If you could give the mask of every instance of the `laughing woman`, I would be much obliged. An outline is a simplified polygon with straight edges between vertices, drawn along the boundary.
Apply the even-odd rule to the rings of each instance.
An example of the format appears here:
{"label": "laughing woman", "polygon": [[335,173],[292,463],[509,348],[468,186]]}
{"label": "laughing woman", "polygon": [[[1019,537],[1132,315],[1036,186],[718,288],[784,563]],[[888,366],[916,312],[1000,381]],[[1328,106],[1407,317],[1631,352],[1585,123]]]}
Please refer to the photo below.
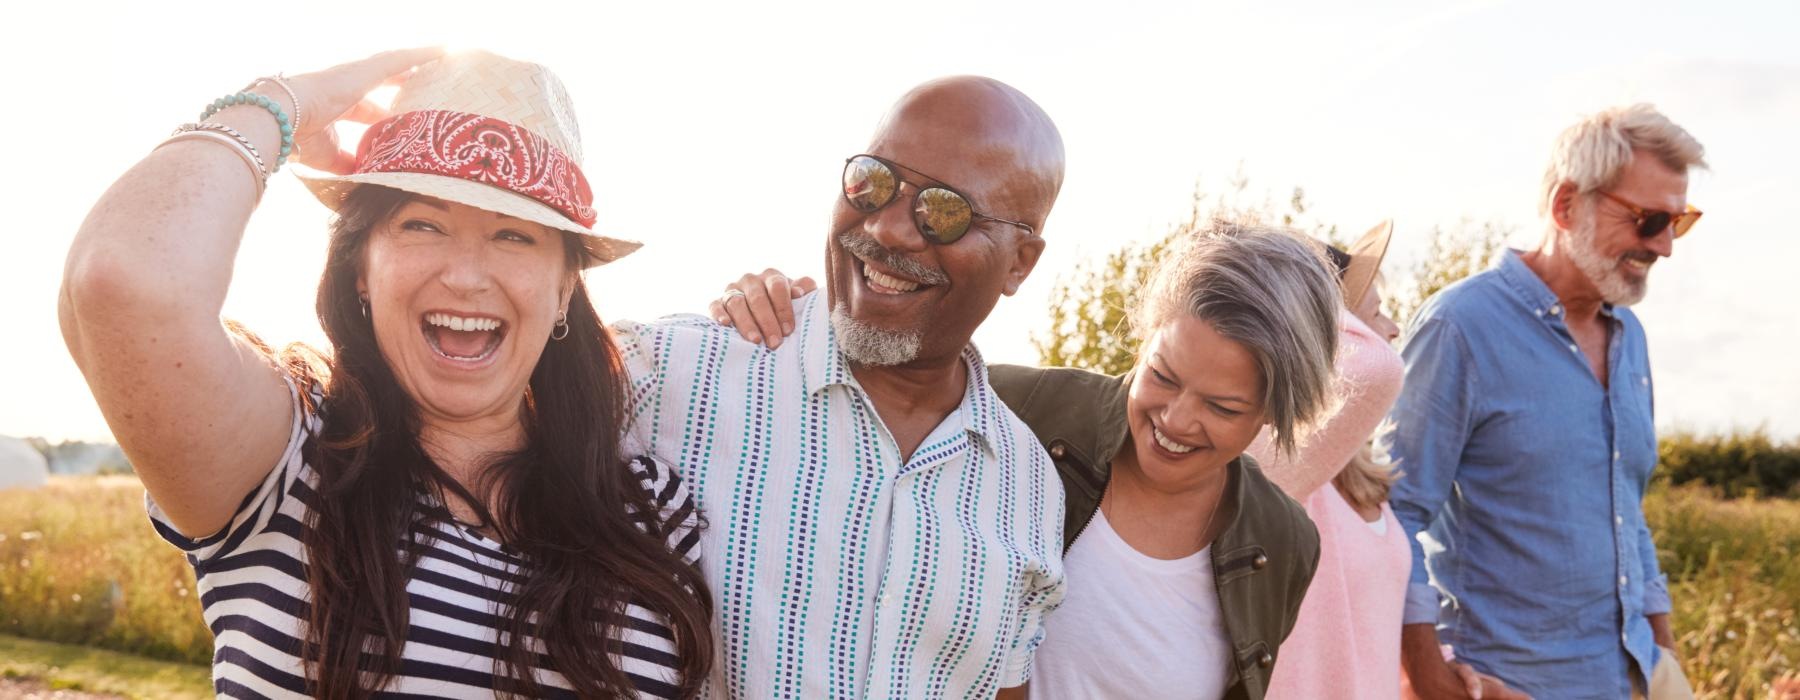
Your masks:
{"label": "laughing woman", "polygon": [[[290,79],[270,78],[213,104],[121,177],[93,208],[71,248],[59,308],[65,338],[110,426],[145,484],[156,532],[186,552],[198,578],[204,617],[215,636],[214,690],[231,697],[692,696],[710,664],[707,596],[693,562],[695,513],[682,484],[662,464],[622,454],[625,380],[615,350],[586,295],[580,272],[631,251],[637,245],[592,234],[593,211],[567,95],[543,67],[476,52],[445,56],[423,50],[395,52]],[[271,351],[248,332],[219,320],[239,243],[268,176],[290,157],[324,171],[306,183],[337,214],[315,303],[331,352]],[[355,154],[340,152],[332,127],[344,120],[374,121]],[[385,80],[404,78],[390,113],[361,100]]]}

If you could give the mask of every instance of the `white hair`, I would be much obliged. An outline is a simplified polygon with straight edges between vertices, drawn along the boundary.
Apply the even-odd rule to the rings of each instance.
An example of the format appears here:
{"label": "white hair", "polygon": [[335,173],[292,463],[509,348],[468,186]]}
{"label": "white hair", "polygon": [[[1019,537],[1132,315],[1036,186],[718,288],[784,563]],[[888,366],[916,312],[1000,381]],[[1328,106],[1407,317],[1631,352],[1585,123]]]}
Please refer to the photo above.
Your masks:
{"label": "white hair", "polygon": [[[1642,300],[1647,295],[1647,279],[1628,279],[1619,269],[1620,260],[1602,255],[1595,242],[1597,224],[1594,214],[1594,202],[1578,203],[1575,227],[1571,232],[1571,240],[1566,249],[1569,258],[1584,275],[1593,283],[1605,302],[1618,306],[1631,306]],[[1630,253],[1641,258],[1644,254]]]}
{"label": "white hair", "polygon": [[830,322],[840,348],[851,362],[867,366],[896,366],[908,363],[917,358],[922,344],[922,332],[915,330],[903,331],[880,328],[860,321],[851,316],[845,303],[840,301],[833,307],[830,317]]}
{"label": "white hair", "polygon": [[1585,195],[1612,186],[1632,161],[1636,150],[1646,151],[1671,170],[1683,173],[1694,167],[1705,168],[1704,148],[1694,137],[1648,103],[1611,108],[1586,116],[1563,131],[1555,142],[1540,192],[1539,213],[1547,218],[1551,213],[1557,189],[1564,183],[1574,184],[1578,194]]}

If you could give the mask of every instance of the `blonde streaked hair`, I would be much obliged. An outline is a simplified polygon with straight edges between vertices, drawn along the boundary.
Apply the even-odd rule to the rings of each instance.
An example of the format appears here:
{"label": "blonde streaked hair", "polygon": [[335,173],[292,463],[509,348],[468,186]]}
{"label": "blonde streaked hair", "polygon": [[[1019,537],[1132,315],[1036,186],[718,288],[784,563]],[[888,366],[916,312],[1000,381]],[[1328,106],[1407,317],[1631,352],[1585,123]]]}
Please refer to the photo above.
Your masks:
{"label": "blonde streaked hair", "polygon": [[1401,474],[1391,465],[1376,461],[1369,446],[1365,444],[1336,475],[1332,481],[1346,501],[1358,509],[1379,509],[1382,504],[1387,502],[1392,485]]}
{"label": "blonde streaked hair", "polygon": [[1139,297],[1132,315],[1134,334],[1144,342],[1177,315],[1189,315],[1209,323],[1219,334],[1243,345],[1257,359],[1264,385],[1263,407],[1275,449],[1291,455],[1301,436],[1334,408],[1333,363],[1338,346],[1341,293],[1335,270],[1320,246],[1291,230],[1253,223],[1216,219],[1201,230],[1177,240],[1158,265]]}
{"label": "blonde streaked hair", "polygon": [[1612,186],[1631,162],[1637,149],[1645,151],[1671,170],[1684,173],[1694,167],[1705,168],[1704,147],[1690,134],[1647,102],[1626,106],[1614,107],[1586,116],[1564,130],[1557,138],[1543,179],[1539,205],[1540,216],[1549,217],[1558,187],[1566,182],[1576,186],[1578,195],[1586,195]]}

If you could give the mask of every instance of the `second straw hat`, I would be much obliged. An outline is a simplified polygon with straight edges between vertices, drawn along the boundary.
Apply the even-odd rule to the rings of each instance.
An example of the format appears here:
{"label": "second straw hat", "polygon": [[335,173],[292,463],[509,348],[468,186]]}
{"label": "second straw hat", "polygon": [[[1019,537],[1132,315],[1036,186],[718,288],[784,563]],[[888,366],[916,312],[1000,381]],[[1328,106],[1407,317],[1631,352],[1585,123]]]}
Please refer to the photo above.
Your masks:
{"label": "second straw hat", "polygon": [[1348,308],[1356,309],[1369,291],[1379,271],[1393,233],[1393,221],[1389,219],[1379,223],[1351,245],[1347,251],[1350,261],[1343,274],[1342,286],[1345,303]]}

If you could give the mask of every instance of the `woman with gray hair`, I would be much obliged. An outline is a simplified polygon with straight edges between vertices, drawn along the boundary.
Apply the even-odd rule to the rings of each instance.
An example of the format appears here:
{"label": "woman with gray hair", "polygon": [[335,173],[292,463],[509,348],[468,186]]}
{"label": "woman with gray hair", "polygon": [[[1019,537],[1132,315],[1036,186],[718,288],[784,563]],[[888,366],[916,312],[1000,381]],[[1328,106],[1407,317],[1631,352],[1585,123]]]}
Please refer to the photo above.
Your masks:
{"label": "woman with gray hair", "polygon": [[[1142,345],[1133,370],[1115,377],[1077,369],[991,365],[991,382],[999,395],[1033,430],[1057,464],[1066,493],[1065,564],[1070,586],[1060,610],[1049,618],[1030,691],[1034,698],[1148,697],[1263,698],[1280,645],[1292,628],[1318,559],[1318,535],[1302,508],[1271,482],[1245,450],[1266,425],[1276,449],[1290,453],[1310,426],[1329,411],[1341,299],[1338,282],[1322,249],[1289,230],[1217,220],[1183,241],[1161,262],[1133,310],[1134,330]],[[773,300],[805,293],[805,279],[789,294],[786,279],[773,271],[743,277],[725,299],[744,303],[716,304],[713,316],[745,330],[780,327]]]}

